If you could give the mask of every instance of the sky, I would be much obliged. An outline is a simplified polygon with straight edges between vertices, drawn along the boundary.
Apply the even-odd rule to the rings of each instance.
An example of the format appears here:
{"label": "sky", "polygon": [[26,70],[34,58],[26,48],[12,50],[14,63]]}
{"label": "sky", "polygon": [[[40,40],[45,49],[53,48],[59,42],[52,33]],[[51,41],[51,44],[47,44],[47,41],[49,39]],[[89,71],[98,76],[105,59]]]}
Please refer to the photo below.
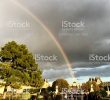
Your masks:
{"label": "sky", "polygon": [[[110,64],[109,65],[110,57],[109,58],[110,51],[110,27],[109,29],[110,23],[110,0],[0,0],[0,48],[6,43],[10,41],[16,41],[20,43],[26,44],[30,51],[36,59],[43,73],[43,78],[45,78],[49,81],[53,81],[59,78],[63,78],[68,80],[68,81],[73,83],[74,79],[71,75],[71,73],[77,78],[78,82],[83,82],[87,81],[89,77],[100,76],[103,81],[110,81],[110,72],[109,74]],[[71,72],[70,71],[61,52],[55,42],[48,33],[46,29],[52,34],[59,44],[65,53],[71,65]],[[48,59],[40,58],[42,57],[48,57]],[[52,59],[49,59],[50,55]],[[42,27],[44,26],[47,27],[46,28]]]}

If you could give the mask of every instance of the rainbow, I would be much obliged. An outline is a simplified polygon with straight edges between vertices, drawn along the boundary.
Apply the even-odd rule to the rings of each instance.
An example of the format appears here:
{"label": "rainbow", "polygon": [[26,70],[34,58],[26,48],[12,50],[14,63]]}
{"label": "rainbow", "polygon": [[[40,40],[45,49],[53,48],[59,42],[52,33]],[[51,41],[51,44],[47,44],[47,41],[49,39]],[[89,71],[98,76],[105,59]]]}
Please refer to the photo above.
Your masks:
{"label": "rainbow", "polygon": [[10,0],[11,2],[15,4],[15,5],[21,9],[29,15],[38,23],[42,26],[42,27],[48,34],[54,42],[58,48],[62,55],[65,61],[68,68],[73,79],[75,79],[75,76],[73,72],[72,71],[72,67],[71,63],[70,63],[68,58],[65,52],[59,42],[52,33],[43,23],[39,18],[32,13],[25,7],[21,4],[15,0]]}

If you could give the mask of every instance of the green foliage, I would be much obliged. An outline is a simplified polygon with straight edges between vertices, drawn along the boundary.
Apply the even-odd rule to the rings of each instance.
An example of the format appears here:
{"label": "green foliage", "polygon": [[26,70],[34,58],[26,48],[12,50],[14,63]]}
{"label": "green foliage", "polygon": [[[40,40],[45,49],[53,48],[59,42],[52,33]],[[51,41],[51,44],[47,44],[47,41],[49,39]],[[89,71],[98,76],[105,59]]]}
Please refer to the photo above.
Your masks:
{"label": "green foliage", "polygon": [[82,89],[86,92],[90,91],[91,86],[91,82],[88,81],[88,82],[82,84]]}
{"label": "green foliage", "polygon": [[29,52],[26,46],[22,44],[20,45],[18,44],[14,41],[11,42],[8,42],[5,46],[1,48],[0,55],[0,56],[2,59],[1,63],[0,64],[0,74],[1,78],[5,80],[7,85],[9,85],[13,87],[14,88],[19,88],[21,84],[22,85],[29,85],[37,87],[41,87],[43,83],[42,77],[42,73],[39,68],[38,63],[37,65],[33,57],[32,53]]}
{"label": "green foliage", "polygon": [[57,85],[58,87],[58,91],[61,92],[62,90],[62,88],[69,88],[69,85],[67,81],[63,79],[57,79],[57,80],[53,82],[52,87],[54,91]]}
{"label": "green foliage", "polygon": [[48,92],[50,92],[54,91],[53,87],[48,86],[50,87],[47,88]]}
{"label": "green foliage", "polygon": [[100,90],[100,93],[102,97],[106,97],[107,95],[107,94],[106,90]]}

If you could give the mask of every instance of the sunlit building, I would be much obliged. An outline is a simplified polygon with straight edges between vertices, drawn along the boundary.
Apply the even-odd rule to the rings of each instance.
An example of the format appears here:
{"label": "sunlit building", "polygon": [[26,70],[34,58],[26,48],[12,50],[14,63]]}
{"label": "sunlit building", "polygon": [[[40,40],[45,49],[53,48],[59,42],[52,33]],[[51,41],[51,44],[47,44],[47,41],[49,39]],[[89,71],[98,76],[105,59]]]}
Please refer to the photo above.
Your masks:
{"label": "sunlit building", "polygon": [[48,81],[45,79],[44,78],[44,83],[42,87],[43,88],[48,88],[50,86]]}

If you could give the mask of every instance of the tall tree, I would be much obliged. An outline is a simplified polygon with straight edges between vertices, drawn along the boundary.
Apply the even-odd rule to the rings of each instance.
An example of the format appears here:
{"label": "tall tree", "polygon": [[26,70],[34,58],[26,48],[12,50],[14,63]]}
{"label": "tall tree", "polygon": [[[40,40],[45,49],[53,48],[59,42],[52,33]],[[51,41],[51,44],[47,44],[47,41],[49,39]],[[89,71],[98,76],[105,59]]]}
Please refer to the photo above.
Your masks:
{"label": "tall tree", "polygon": [[37,65],[33,57],[32,53],[29,52],[27,47],[25,46],[27,45],[19,44],[18,44],[14,41],[11,42],[8,42],[5,46],[1,48],[0,55],[1,59],[0,68],[0,75],[1,79],[5,80],[6,84],[7,85],[8,85],[14,88],[19,88],[21,84],[22,85],[30,85],[38,88],[42,86],[43,82],[42,77],[42,73],[40,69],[39,68],[38,63]]}
{"label": "tall tree", "polygon": [[61,92],[62,90],[62,88],[69,88],[69,85],[67,81],[63,79],[57,79],[57,80],[53,82],[52,87],[55,91],[56,86],[58,86],[58,91]]}

